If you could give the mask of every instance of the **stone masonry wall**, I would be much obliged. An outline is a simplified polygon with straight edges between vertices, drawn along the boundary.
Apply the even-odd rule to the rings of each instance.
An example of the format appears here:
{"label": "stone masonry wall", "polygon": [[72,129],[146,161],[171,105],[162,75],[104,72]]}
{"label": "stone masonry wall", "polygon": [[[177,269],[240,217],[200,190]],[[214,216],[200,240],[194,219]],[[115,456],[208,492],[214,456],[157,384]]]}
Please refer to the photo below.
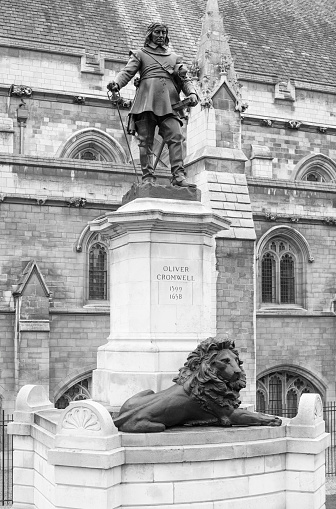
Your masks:
{"label": "stone masonry wall", "polygon": [[87,312],[69,313],[61,314],[54,311],[51,316],[50,349],[50,398],[52,402],[65,383],[71,381],[85,372],[96,368],[97,360],[97,348],[107,342],[110,329],[110,319],[109,312],[101,313]]}
{"label": "stone masonry wall", "polygon": [[[336,373],[334,360],[335,324],[334,301],[336,297],[336,270],[334,262],[336,243],[336,226],[326,224],[324,218],[335,217],[335,190],[333,185],[313,184],[308,186],[302,182],[298,185],[294,184],[290,187],[277,187],[271,183],[249,187],[252,205],[254,212],[257,241],[274,226],[286,226],[295,229],[308,243],[311,255],[314,259],[313,263],[306,262],[304,267],[305,283],[303,287],[304,307],[300,309],[291,309],[285,306],[274,307],[262,306],[260,294],[260,277],[257,286],[257,375],[263,371],[283,364],[289,367],[301,367],[309,370],[311,376],[327,388],[326,395],[327,400],[335,400],[336,393],[335,386]],[[271,211],[276,217],[275,221],[262,220],[265,210]],[[292,223],[289,217],[296,217],[298,222]]]}
{"label": "stone masonry wall", "polygon": [[[25,146],[24,150],[27,155],[33,155],[53,157],[69,137],[76,131],[89,127],[99,129],[114,137],[124,148],[127,153],[127,147],[117,111],[108,100],[106,86],[125,64],[121,62],[105,61],[102,73],[83,72],[85,57],[80,55],[80,49],[78,55],[52,53],[21,49],[2,47],[0,57],[0,118],[13,119],[14,123],[14,154],[20,153],[19,128],[16,118],[16,111],[21,101],[20,97],[12,96],[8,99],[9,88],[13,84],[18,85],[22,84],[33,89],[33,95],[25,99],[28,115],[28,119],[24,130]],[[132,82],[122,90],[122,97],[126,99],[133,98],[135,93],[135,89]],[[74,98],[79,95],[85,97],[86,101],[84,105],[74,104]],[[125,124],[128,111],[121,108],[121,114]]]}
{"label": "stone masonry wall", "polygon": [[13,403],[16,396],[14,393],[14,379],[15,375],[14,368],[14,312],[8,310],[5,312],[0,312],[0,331],[1,329],[0,342],[1,361],[0,370],[0,405],[3,409],[7,409],[10,404],[11,410],[13,407]]}
{"label": "stone masonry wall", "polygon": [[[243,98],[248,104],[248,108],[244,115],[245,119],[242,124],[242,148],[247,157],[251,157],[251,145],[259,145],[268,147],[273,158],[273,178],[278,179],[293,180],[295,165],[306,155],[322,153],[336,160],[336,138],[334,133],[330,135],[330,131],[325,134],[321,133],[314,127],[311,132],[287,128],[267,127],[262,123],[262,119],[266,119],[283,121],[296,120],[312,126],[335,126],[336,114],[336,96],[332,94],[299,88],[295,92],[295,101],[275,99],[275,86],[271,84],[266,84],[247,82],[242,82],[243,86],[242,90]],[[249,125],[249,117],[260,118],[258,125]]]}
{"label": "stone masonry wall", "polygon": [[[105,132],[114,138],[124,149],[127,154],[127,147],[117,111],[108,100],[95,101],[84,105],[74,104],[71,98],[59,95],[43,97],[39,98],[29,98],[25,100],[29,115],[24,130],[24,154],[29,155],[55,157],[69,138],[76,132],[90,127]],[[18,154],[20,149],[20,129],[16,117],[16,111],[20,103],[20,98],[12,97],[7,115],[14,120],[14,154]],[[6,109],[6,97],[0,97],[0,117],[5,115]],[[120,110],[125,124],[128,110]]]}
{"label": "stone masonry wall", "polygon": [[255,401],[255,361],[254,328],[253,320],[254,312],[254,242],[250,240],[216,239],[216,250],[218,277],[217,282],[217,334],[226,333],[235,341],[241,356],[247,376],[247,388],[242,392],[243,401],[251,403]]}
{"label": "stone masonry wall", "polygon": [[260,145],[268,147],[273,158],[272,165],[274,179],[293,180],[295,175],[294,169],[298,162],[307,155],[320,154],[328,155],[331,159],[336,160],[336,136],[314,132],[306,132],[298,130],[285,129],[281,128],[255,126],[243,124],[242,141],[242,148],[248,159],[251,155],[251,145]]}
{"label": "stone masonry wall", "polygon": [[281,365],[286,365],[288,369],[298,367],[306,368],[320,382],[327,387],[326,399],[334,402],[336,395],[336,382],[335,357],[336,353],[335,342],[335,316],[310,316],[280,315],[272,314],[267,316],[263,315],[257,315],[257,376],[263,371]]}
{"label": "stone masonry wall", "polygon": [[85,252],[77,253],[75,249],[76,242],[82,230],[86,225],[88,221],[104,213],[103,209],[76,208],[48,206],[41,206],[22,203],[9,203],[3,202],[1,206],[2,226],[2,233],[0,241],[0,248],[2,253],[0,291],[0,301],[2,305],[8,304],[8,294],[12,289],[12,285],[16,285],[24,267],[32,259],[36,260],[48,286],[53,295],[53,308],[83,306],[84,302],[85,272]]}
{"label": "stone masonry wall", "polygon": [[[297,83],[295,93],[295,101],[275,99],[275,84],[265,84],[240,80],[243,86],[242,91],[243,100],[248,102],[248,108],[246,115],[254,115],[263,118],[268,117],[280,119],[294,119],[299,121],[319,124],[324,125],[335,125],[336,115],[336,97],[334,94],[312,90],[304,89],[302,84]],[[304,84],[308,88],[309,84]]]}
{"label": "stone masonry wall", "polygon": [[[71,208],[64,206],[40,206],[29,203],[12,203],[2,202],[0,208],[2,232],[0,242],[0,249],[2,254],[0,282],[0,306],[1,334],[0,346],[1,354],[0,389],[2,393],[4,409],[12,410],[14,385],[14,314],[11,293],[18,282],[24,268],[31,259],[35,259],[52,295],[51,301],[52,317],[50,336],[50,396],[53,401],[56,386],[66,377],[74,377],[95,366],[97,347],[105,343],[109,332],[109,314],[86,314],[84,309],[87,265],[85,248],[81,253],[76,252],[75,247],[79,236],[88,221],[104,213],[104,209],[82,208]],[[34,361],[31,350],[26,350],[27,345],[22,345],[22,370],[26,362],[32,368]],[[27,381],[39,383],[46,375],[30,368]],[[79,315],[65,314],[57,314],[60,309],[64,311],[79,309]],[[30,333],[30,346],[34,348],[34,337]],[[38,344],[36,344],[36,355],[38,355]]]}
{"label": "stone masonry wall", "polygon": [[[293,228],[306,239],[309,245],[311,253],[314,259],[313,263],[307,263],[305,268],[306,278],[306,308],[309,313],[330,313],[332,309],[332,303],[336,296],[336,268],[334,262],[334,255],[336,247],[336,228],[325,224],[321,221],[317,222],[314,218],[313,212],[311,221],[307,220],[302,220],[294,224],[288,221],[284,222],[280,219],[274,222],[264,221],[255,221],[257,240],[272,227],[281,225],[285,225]],[[312,204],[319,199],[312,198]],[[281,199],[279,195],[278,200]]]}

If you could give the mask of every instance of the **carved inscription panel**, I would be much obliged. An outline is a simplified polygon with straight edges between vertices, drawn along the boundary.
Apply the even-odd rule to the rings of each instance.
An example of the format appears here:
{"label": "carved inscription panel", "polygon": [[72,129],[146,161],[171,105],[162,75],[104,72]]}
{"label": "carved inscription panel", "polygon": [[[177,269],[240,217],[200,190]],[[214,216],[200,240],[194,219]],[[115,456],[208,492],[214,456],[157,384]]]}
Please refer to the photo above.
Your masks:
{"label": "carved inscription panel", "polygon": [[157,263],[153,272],[153,280],[157,285],[158,305],[165,305],[169,304],[173,305],[192,305],[194,298],[194,287],[197,279],[195,270],[192,265],[185,262],[179,263],[175,262],[169,263]]}

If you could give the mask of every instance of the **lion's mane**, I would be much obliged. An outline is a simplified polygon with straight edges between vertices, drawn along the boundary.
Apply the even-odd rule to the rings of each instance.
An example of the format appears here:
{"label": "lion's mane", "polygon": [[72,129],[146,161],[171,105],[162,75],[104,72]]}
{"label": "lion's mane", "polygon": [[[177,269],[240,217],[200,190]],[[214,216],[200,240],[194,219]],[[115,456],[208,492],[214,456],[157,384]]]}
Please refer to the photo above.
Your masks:
{"label": "lion's mane", "polygon": [[[239,354],[235,347],[235,343],[227,338],[215,337],[210,337],[200,343],[194,351],[189,354],[186,362],[177,375],[173,380],[177,384],[182,385],[190,396],[198,401],[205,410],[213,415],[213,403],[222,407],[227,407],[233,409],[238,408],[240,404],[239,395],[240,390],[246,387],[246,376],[242,366],[243,362],[239,358]],[[240,367],[242,371],[240,378],[234,382],[229,382],[221,378],[213,364],[216,357],[221,351],[227,349],[231,350],[238,358]]]}

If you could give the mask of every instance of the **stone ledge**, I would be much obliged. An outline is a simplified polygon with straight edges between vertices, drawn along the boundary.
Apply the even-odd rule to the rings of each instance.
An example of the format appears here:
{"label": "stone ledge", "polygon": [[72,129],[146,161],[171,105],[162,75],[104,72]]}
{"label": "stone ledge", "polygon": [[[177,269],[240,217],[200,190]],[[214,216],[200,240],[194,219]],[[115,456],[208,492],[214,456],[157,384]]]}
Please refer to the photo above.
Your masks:
{"label": "stone ledge", "polygon": [[186,446],[190,446],[214,444],[226,444],[242,442],[249,440],[257,441],[262,440],[273,440],[285,437],[285,426],[279,427],[252,427],[248,428],[242,427],[230,427],[226,428],[210,427],[203,428],[181,427],[174,428],[161,433],[152,434],[146,433],[121,433],[121,442],[124,447],[147,447],[176,446],[181,445]]}
{"label": "stone ledge", "polygon": [[247,176],[246,179],[248,187],[253,186],[257,187],[278,188],[298,190],[307,191],[312,191],[317,193],[321,192],[326,193],[331,193],[335,194],[336,190],[336,183],[331,182],[325,183],[317,183],[306,181],[300,181],[277,179],[272,179],[265,177],[257,177]]}
{"label": "stone ledge", "polygon": [[212,159],[223,160],[244,162],[249,160],[241,149],[233,149],[229,148],[215,147],[208,146],[194,152],[194,153],[188,155],[185,160],[185,166],[187,167],[193,164],[202,159]]}

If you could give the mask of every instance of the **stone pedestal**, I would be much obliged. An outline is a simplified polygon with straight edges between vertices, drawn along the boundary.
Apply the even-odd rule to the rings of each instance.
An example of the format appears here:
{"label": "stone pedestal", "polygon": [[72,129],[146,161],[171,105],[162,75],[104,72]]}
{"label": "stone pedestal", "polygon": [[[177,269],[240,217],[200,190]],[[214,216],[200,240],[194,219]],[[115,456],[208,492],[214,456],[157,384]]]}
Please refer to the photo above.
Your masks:
{"label": "stone pedestal", "polygon": [[171,385],[172,378],[184,363],[188,354],[196,347],[197,343],[215,332],[215,269],[213,237],[218,231],[229,228],[229,221],[218,216],[198,201],[193,201],[153,198],[136,198],[102,219],[90,223],[91,231],[100,231],[110,242],[110,274],[111,330],[108,343],[99,348],[97,366],[93,374],[93,399],[107,403],[117,409],[130,396],[144,389],[161,390]]}
{"label": "stone pedestal", "polygon": [[301,398],[297,417],[291,420],[287,419],[281,427],[238,427],[226,428],[214,427],[174,428],[161,433],[119,433],[108,411],[100,404],[91,400],[73,402],[64,410],[54,409],[40,387],[26,386],[19,394],[13,423],[9,424],[9,432],[15,437],[13,509],[129,509],[307,509],[325,509],[325,450],[330,444],[330,435],[325,433],[321,398],[315,394],[304,394]]}

